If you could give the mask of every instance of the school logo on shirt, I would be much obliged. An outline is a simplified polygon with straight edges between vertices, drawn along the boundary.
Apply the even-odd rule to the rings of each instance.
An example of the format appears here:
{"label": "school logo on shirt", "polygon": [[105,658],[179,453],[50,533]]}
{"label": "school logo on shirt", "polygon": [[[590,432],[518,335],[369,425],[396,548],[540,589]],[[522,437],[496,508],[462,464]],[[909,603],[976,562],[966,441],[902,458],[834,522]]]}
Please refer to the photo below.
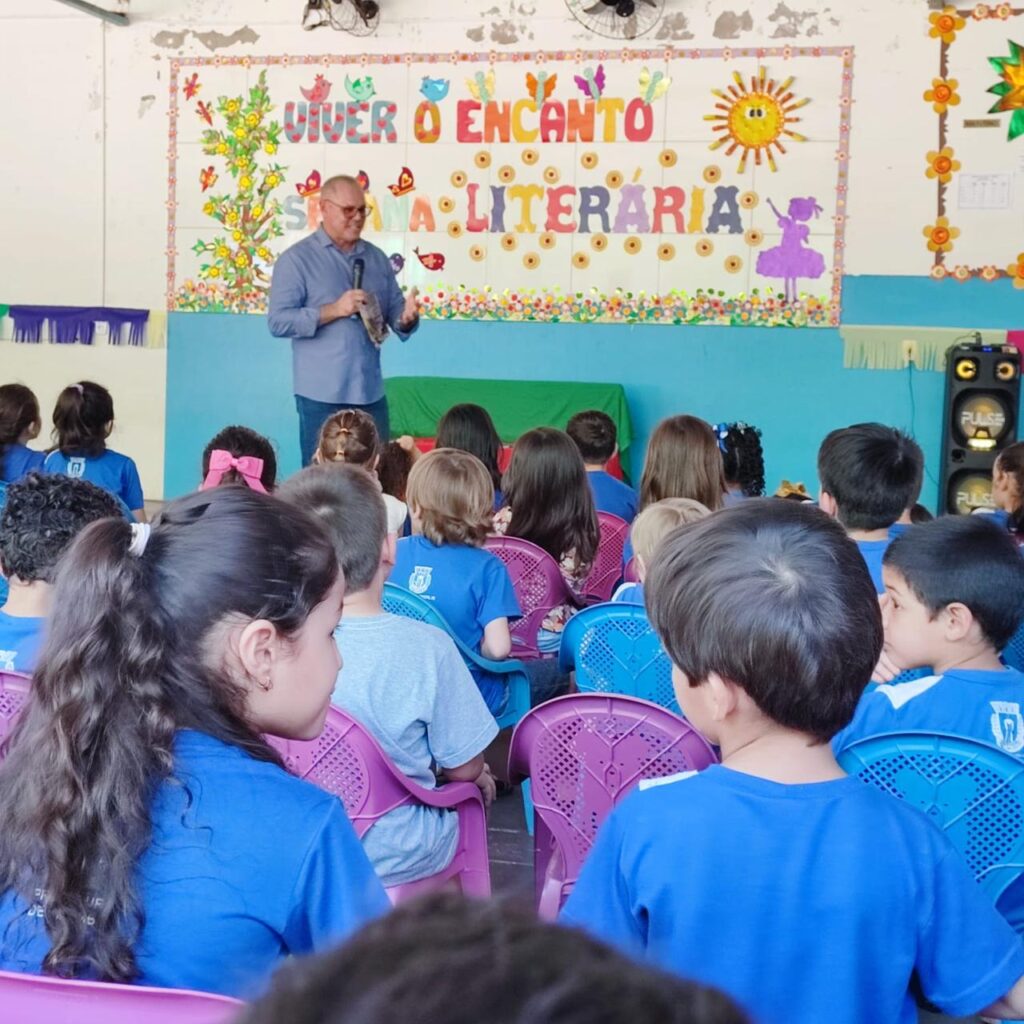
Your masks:
{"label": "school logo on shirt", "polygon": [[15,671],[14,660],[17,654],[17,651],[0,650],[0,671]]}
{"label": "school logo on shirt", "polygon": [[82,478],[84,475],[86,462],[85,458],[79,457],[73,457],[68,459],[67,475],[74,478]]}
{"label": "school logo on shirt", "polygon": [[1015,702],[1006,702],[992,701],[991,706],[993,710],[991,721],[992,732],[998,747],[1008,753],[1013,754],[1019,753],[1024,747],[1024,723],[1019,704]]}
{"label": "school logo on shirt", "polygon": [[432,567],[428,566],[416,566],[408,581],[408,587],[411,592],[415,594],[422,594],[429,589],[432,577]]}

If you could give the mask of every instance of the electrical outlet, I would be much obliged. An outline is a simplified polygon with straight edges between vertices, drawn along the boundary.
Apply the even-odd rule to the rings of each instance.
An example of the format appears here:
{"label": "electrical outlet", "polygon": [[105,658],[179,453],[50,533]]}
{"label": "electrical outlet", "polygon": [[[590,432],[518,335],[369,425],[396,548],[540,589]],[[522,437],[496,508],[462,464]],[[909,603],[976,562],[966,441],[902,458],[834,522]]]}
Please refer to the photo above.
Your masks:
{"label": "electrical outlet", "polygon": [[903,339],[901,344],[902,362],[905,368],[916,362],[917,350],[917,342],[913,339]]}

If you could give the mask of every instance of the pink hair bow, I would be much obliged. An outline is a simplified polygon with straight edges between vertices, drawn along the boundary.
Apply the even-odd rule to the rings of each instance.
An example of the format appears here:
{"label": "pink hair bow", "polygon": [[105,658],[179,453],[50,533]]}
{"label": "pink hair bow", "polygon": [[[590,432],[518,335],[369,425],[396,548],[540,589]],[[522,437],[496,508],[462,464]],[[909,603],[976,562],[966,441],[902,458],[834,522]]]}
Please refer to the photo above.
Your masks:
{"label": "pink hair bow", "polygon": [[253,456],[235,457],[226,450],[216,449],[211,453],[208,473],[199,490],[211,489],[219,485],[226,473],[233,470],[237,472],[248,487],[260,493],[267,493],[260,479],[264,468],[264,460]]}

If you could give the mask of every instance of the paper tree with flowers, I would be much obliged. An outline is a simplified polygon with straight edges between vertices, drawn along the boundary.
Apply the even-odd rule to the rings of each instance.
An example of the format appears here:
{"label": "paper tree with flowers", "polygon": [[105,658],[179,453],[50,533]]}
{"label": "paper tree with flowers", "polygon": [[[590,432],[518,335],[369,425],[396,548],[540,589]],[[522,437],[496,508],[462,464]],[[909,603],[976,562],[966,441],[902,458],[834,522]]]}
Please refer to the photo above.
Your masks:
{"label": "paper tree with flowers", "polygon": [[273,159],[279,148],[281,125],[269,119],[271,107],[264,70],[246,98],[221,96],[217,101],[216,111],[225,121],[223,129],[211,128],[202,133],[203,153],[222,159],[231,178],[237,183],[234,194],[211,195],[202,211],[223,226],[223,232],[210,240],[201,239],[192,247],[197,256],[209,256],[200,266],[199,275],[207,287],[179,293],[178,309],[237,312],[257,312],[265,309],[270,279],[268,270],[274,259],[269,241],[284,234],[281,223],[282,203],[271,195],[283,183],[285,168]]}

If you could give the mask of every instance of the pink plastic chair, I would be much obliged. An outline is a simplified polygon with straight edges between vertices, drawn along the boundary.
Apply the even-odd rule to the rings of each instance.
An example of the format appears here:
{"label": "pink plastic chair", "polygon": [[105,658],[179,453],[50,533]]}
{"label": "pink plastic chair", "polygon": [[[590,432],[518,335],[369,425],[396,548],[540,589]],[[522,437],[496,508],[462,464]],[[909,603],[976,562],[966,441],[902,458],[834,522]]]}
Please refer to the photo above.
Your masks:
{"label": "pink plastic chair", "polygon": [[380,817],[397,807],[416,804],[456,810],[458,815],[459,839],[454,858],[447,868],[434,876],[387,888],[392,903],[399,903],[444,886],[454,879],[466,896],[486,897],[491,894],[485,813],[480,789],[472,782],[453,782],[432,790],[419,786],[397,770],[370,732],[346,712],[331,705],[323,733],[317,740],[305,742],[267,736],[268,741],[280,752],[287,768],[294,774],[317,785],[341,799],[358,836],[362,838]]}
{"label": "pink plastic chair", "polygon": [[717,760],[712,748],[688,723],[651,702],[619,695],[576,694],[552,700],[532,710],[514,730],[509,755],[509,773],[513,782],[530,777],[536,816],[534,844],[535,890],[540,916],[553,920],[573,887],[599,828],[611,809],[642,780],[701,770]]}
{"label": "pink plastic chair", "polygon": [[223,996],[182,990],[70,980],[0,971],[0,1016],[5,1024],[226,1024],[236,1018],[243,1003]]}
{"label": "pink plastic chair", "polygon": [[539,546],[518,537],[494,536],[486,539],[486,548],[502,560],[506,566],[523,615],[510,624],[513,657],[524,660],[551,656],[558,652],[540,652],[537,643],[537,635],[544,619],[553,607],[575,603],[555,560]]}
{"label": "pink plastic chair", "polygon": [[0,671],[0,760],[5,755],[7,738],[16,724],[18,717],[28,698],[31,680],[29,676],[18,673]]}
{"label": "pink plastic chair", "polygon": [[632,583],[639,582],[638,572],[637,574],[636,556],[634,554],[626,564],[623,573],[623,581]]}
{"label": "pink plastic chair", "polygon": [[624,547],[629,534],[629,524],[613,514],[598,511],[597,515],[600,528],[600,539],[593,567],[582,587],[582,593],[587,600],[593,603],[606,602],[610,600],[617,584],[622,576],[622,563]]}

